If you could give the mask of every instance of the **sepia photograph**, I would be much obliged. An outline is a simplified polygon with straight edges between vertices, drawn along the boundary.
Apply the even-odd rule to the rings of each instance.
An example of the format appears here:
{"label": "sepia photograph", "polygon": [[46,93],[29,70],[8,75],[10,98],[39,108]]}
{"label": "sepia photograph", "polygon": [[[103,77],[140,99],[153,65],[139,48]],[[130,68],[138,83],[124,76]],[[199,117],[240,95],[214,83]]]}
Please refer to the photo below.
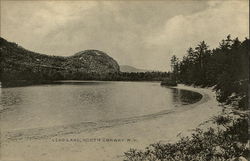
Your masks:
{"label": "sepia photograph", "polygon": [[249,133],[249,61],[250,57],[249,26],[249,0],[0,0],[0,157],[0,161],[245,161],[250,160]]}

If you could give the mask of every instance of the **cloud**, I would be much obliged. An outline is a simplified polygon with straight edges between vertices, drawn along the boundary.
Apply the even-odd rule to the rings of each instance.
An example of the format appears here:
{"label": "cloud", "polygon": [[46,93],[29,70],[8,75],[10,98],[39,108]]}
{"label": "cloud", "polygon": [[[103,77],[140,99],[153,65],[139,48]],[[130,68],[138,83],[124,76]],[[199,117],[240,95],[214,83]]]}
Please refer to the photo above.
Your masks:
{"label": "cloud", "polygon": [[156,34],[149,35],[145,41],[149,45],[155,45],[155,48],[160,48],[164,46],[170,50],[179,57],[183,56],[188,48],[197,45],[200,41],[205,40],[212,48],[218,46],[219,42],[229,34],[230,34],[234,37],[238,37],[241,39],[243,39],[249,35],[249,29],[248,19],[249,21],[248,2],[246,1],[208,1],[209,6],[206,10],[188,15],[177,15],[170,19],[166,22],[164,28]]}

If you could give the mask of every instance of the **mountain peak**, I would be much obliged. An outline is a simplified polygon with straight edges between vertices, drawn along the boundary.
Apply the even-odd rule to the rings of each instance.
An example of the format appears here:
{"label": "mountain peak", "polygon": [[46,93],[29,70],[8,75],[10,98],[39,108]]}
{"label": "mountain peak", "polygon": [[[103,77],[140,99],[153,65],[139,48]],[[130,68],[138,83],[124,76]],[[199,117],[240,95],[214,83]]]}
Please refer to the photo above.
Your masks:
{"label": "mountain peak", "polygon": [[90,55],[103,55],[107,56],[107,54],[102,51],[98,50],[88,49],[90,50],[86,50],[78,52],[75,54],[73,55],[75,56]]}

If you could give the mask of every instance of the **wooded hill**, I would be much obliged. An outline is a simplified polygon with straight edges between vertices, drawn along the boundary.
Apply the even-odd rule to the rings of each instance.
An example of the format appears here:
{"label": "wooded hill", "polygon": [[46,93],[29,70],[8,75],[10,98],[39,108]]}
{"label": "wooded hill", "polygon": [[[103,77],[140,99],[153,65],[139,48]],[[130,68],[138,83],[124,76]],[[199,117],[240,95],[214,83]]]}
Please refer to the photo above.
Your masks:
{"label": "wooded hill", "polygon": [[58,56],[51,56],[34,52],[27,50],[20,46],[15,43],[8,42],[8,41],[0,37],[0,55],[1,59],[0,66],[0,79],[3,87],[35,84],[46,83],[50,83],[55,80],[101,80],[124,81],[159,81],[163,79],[169,75],[165,72],[151,72],[129,73],[120,72],[120,68],[117,62],[112,58],[105,53],[101,51],[97,50],[87,50],[79,52],[71,56],[66,57]]}

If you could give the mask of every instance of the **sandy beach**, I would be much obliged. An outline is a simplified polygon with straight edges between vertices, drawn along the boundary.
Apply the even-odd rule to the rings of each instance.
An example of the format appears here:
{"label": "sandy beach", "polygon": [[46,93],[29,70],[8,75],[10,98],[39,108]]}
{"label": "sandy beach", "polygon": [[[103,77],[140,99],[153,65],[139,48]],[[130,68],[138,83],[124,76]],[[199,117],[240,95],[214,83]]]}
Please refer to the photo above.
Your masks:
{"label": "sandy beach", "polygon": [[187,136],[197,127],[219,113],[221,109],[215,97],[215,93],[211,89],[201,88],[194,88],[189,86],[179,85],[176,88],[194,91],[199,93],[203,96],[200,101],[190,105],[185,105],[185,108],[179,109],[169,112],[161,112],[145,117],[135,117],[131,119],[107,121],[102,123],[98,122],[93,124],[80,124],[69,126],[54,127],[46,129],[30,129],[8,132],[2,132],[1,145],[1,160],[4,161],[16,160],[35,161],[116,161],[123,160],[123,153],[132,148],[143,149],[150,144],[158,142],[174,142],[179,139],[179,136]]}

